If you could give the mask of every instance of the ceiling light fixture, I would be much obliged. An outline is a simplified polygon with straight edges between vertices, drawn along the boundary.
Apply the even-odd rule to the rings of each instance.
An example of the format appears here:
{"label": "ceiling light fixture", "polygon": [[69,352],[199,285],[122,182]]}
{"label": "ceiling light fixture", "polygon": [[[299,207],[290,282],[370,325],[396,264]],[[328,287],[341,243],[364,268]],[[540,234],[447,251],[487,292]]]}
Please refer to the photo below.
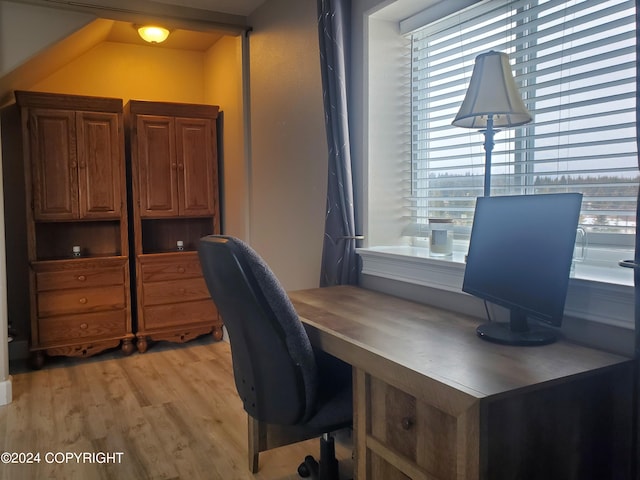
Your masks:
{"label": "ceiling light fixture", "polygon": [[143,26],[137,27],[138,33],[142,39],[150,43],[161,43],[165,41],[169,35],[169,30],[163,27],[147,25],[148,26]]}

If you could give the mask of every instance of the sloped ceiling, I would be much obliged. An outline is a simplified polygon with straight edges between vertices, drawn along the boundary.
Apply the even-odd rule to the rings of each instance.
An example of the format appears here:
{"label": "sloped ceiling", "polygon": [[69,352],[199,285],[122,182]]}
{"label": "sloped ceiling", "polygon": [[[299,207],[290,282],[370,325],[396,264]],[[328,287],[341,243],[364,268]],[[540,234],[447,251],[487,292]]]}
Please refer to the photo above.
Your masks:
{"label": "sloped ceiling", "polygon": [[[128,16],[120,10],[110,18],[98,18],[62,40],[46,48],[11,71],[0,77],[0,106],[12,101],[12,92],[16,90],[27,89],[100,43],[107,41],[143,45],[147,45],[138,35],[135,26],[141,17],[133,14],[131,21],[122,20]],[[231,15],[245,17],[266,1],[263,0],[150,0],[148,1],[126,3],[131,6],[142,6],[149,10],[153,10],[153,4],[158,4],[158,12],[165,12],[163,5],[172,12],[190,8],[197,10],[187,12],[192,16],[194,11],[207,11],[213,14]],[[229,30],[217,29],[213,24],[209,27],[205,22],[190,28],[190,22],[178,21],[174,18],[168,18],[167,25],[171,30],[171,36],[162,45],[154,45],[154,48],[165,48],[200,51],[206,51],[224,35],[229,34]],[[45,0],[33,3],[39,5],[54,6],[60,2],[56,0]],[[97,0],[93,4],[105,3]],[[163,18],[160,14],[154,18]],[[109,12],[101,12],[109,16]],[[118,2],[110,2],[114,5]],[[96,13],[98,17],[101,11]]]}

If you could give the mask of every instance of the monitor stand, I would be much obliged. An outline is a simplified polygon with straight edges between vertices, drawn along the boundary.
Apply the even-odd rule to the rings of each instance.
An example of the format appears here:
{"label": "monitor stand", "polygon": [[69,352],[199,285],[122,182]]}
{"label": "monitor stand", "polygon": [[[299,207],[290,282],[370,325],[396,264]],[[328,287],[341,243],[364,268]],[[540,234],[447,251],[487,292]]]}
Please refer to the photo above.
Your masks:
{"label": "monitor stand", "polygon": [[546,345],[554,342],[558,339],[556,333],[551,330],[542,328],[532,329],[528,325],[526,313],[522,310],[512,309],[509,323],[500,323],[494,322],[481,325],[476,330],[479,337],[485,340],[500,344],[520,346],[535,346]]}

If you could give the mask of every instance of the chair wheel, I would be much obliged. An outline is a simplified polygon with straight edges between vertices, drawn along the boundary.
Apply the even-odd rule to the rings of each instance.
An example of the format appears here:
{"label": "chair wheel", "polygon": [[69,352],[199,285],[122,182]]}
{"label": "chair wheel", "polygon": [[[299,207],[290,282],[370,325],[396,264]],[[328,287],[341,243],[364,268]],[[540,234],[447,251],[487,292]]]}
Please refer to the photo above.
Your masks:
{"label": "chair wheel", "polygon": [[313,456],[308,455],[305,458],[304,462],[299,465],[298,470],[299,477],[306,478],[318,473],[319,468],[319,463],[315,460]]}
{"label": "chair wheel", "polygon": [[297,471],[299,476],[303,478],[308,478],[311,474],[311,473],[305,463],[301,463],[298,468]]}

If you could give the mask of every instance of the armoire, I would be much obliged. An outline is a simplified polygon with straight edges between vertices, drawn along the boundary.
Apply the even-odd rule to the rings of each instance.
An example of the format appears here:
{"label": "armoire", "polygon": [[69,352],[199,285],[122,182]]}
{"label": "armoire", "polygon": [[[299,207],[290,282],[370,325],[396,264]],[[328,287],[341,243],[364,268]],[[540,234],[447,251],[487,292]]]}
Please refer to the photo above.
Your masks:
{"label": "armoire", "polygon": [[218,171],[220,118],[218,106],[130,100],[125,106],[122,99],[16,91],[15,102],[1,110],[2,156],[6,241],[9,322],[13,312],[28,312],[29,342],[33,368],[41,368],[46,355],[87,357],[119,346],[124,354],[147,351],[150,340],[184,342],[211,332],[216,340],[222,339],[222,320],[206,289],[196,250],[199,237],[221,232]]}

